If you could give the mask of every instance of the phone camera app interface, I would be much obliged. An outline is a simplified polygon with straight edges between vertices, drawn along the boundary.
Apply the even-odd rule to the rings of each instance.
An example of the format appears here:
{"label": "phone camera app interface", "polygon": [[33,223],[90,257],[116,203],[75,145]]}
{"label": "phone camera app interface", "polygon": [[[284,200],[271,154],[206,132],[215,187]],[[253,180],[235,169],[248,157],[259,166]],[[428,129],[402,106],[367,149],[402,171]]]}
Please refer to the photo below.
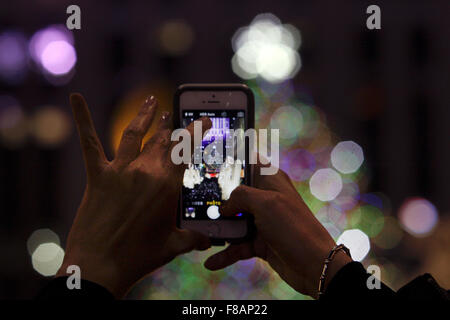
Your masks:
{"label": "phone camera app interface", "polygon": [[[184,110],[182,114],[183,127],[187,127],[191,122],[205,116],[211,118],[212,128],[203,135],[202,144],[194,147],[192,162],[184,172],[182,192],[182,214],[184,220],[211,220],[222,219],[219,208],[223,201],[228,200],[232,192],[236,187],[245,182],[245,141],[244,137],[245,123],[245,110],[215,110],[211,111],[199,110]],[[242,219],[242,214],[238,213],[235,217],[225,219]]]}

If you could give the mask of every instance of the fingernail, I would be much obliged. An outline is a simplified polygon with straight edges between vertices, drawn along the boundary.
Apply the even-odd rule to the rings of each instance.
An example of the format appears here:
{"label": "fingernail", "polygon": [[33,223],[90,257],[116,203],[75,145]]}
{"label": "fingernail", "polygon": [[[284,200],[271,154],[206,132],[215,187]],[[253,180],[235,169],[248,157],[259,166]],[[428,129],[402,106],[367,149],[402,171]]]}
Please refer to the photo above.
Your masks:
{"label": "fingernail", "polygon": [[161,120],[167,120],[169,117],[170,116],[170,112],[166,111],[165,111],[162,113]]}
{"label": "fingernail", "polygon": [[153,104],[155,100],[155,98],[152,94],[151,96],[148,96],[145,101],[145,104]]}

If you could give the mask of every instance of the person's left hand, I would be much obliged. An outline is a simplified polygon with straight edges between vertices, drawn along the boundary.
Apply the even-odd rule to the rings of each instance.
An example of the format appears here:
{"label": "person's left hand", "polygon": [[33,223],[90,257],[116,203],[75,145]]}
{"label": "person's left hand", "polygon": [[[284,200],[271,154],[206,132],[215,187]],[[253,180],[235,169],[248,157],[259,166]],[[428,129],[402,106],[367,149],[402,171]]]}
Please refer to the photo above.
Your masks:
{"label": "person's left hand", "polygon": [[[195,249],[206,249],[211,246],[208,238],[192,231],[177,229],[176,224],[177,207],[184,169],[183,165],[174,165],[170,158],[172,146],[169,114],[165,112],[159,122],[158,130],[141,149],[142,141],[154,118],[157,106],[157,100],[152,96],[144,102],[138,114],[124,131],[115,159],[108,162],[96,133],[86,102],[80,94],[72,94],[70,99],[80,138],[87,174],[87,185],[84,195],[68,237],[64,262],[56,276],[65,276],[68,265],[78,265],[81,270],[81,278],[95,282],[109,289],[117,298],[122,297],[131,286],[142,277],[170,261],[177,255]],[[206,131],[211,125],[210,120],[202,117],[202,128]],[[187,129],[193,134],[193,123]]]}

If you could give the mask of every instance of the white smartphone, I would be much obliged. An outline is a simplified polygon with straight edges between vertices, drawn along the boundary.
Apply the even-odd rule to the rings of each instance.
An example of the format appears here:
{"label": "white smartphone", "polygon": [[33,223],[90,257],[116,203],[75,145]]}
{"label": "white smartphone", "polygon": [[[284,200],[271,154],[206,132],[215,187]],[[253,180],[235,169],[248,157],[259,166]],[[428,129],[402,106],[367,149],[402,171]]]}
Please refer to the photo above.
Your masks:
{"label": "white smartphone", "polygon": [[[200,145],[194,146],[202,158],[195,160],[192,156],[192,162],[185,171],[179,204],[178,227],[200,232],[210,237],[213,244],[219,245],[228,242],[237,242],[251,236],[253,221],[250,215],[244,212],[238,212],[232,217],[222,217],[220,211],[221,204],[228,199],[232,191],[241,184],[251,185],[251,177],[252,169],[249,163],[249,140],[241,133],[250,128],[254,128],[254,99],[252,91],[245,84],[186,84],[179,87],[174,97],[174,128],[185,128],[193,121],[205,116],[209,117],[212,122],[212,128],[203,135]],[[217,148],[223,151],[220,156],[222,163],[210,160],[217,157]],[[226,148],[234,148],[234,158],[228,156]],[[239,154],[244,155],[245,159],[238,159]],[[240,147],[245,148],[244,152],[236,150]],[[234,144],[229,143],[234,140]]]}

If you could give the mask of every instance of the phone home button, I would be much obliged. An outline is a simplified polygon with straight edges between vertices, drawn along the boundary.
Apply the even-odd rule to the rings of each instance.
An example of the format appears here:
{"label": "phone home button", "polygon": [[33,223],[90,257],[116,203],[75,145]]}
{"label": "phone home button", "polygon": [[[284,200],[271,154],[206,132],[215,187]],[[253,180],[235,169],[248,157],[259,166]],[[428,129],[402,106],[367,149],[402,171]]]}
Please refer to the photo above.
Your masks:
{"label": "phone home button", "polygon": [[218,237],[220,233],[220,226],[216,223],[212,223],[208,225],[207,229],[207,233],[209,237]]}

